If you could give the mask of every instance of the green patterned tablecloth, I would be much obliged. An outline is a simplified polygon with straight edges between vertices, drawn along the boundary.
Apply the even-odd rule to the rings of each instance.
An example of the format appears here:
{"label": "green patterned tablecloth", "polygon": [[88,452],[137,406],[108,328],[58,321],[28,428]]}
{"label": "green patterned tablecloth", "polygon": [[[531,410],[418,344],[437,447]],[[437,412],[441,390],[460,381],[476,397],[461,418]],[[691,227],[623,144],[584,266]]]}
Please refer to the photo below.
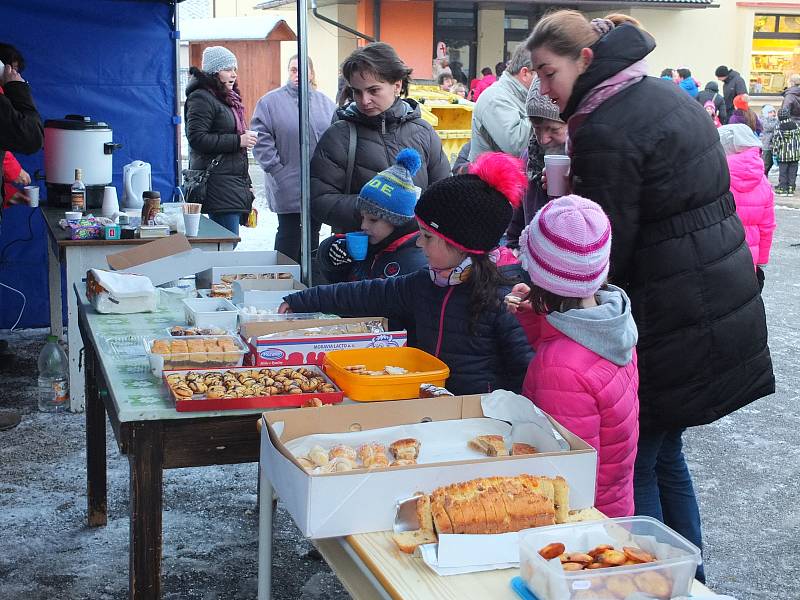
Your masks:
{"label": "green patterned tablecloth", "polygon": [[84,306],[89,327],[97,349],[99,361],[109,386],[111,395],[121,422],[202,417],[260,413],[260,409],[198,412],[176,412],[174,403],[162,380],[151,374],[147,356],[132,357],[119,356],[110,351],[108,340],[121,336],[153,337],[166,335],[165,328],[174,325],[186,325],[185,315],[178,300],[154,313],[142,313],[122,315],[106,315],[97,313],[87,302],[82,293],[80,300]]}

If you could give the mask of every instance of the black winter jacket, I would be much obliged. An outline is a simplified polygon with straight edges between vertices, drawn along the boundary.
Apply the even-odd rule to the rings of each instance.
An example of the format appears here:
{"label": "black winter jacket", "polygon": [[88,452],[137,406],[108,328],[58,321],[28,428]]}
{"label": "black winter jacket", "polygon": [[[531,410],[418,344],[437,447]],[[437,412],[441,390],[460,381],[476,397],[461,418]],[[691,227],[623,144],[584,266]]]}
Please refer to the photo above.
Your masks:
{"label": "black winter jacket", "polygon": [[800,86],[792,86],[783,92],[784,100],[781,107],[782,108],[789,110],[790,116],[796,121],[800,122]]}
{"label": "black winter jacket", "polygon": [[[0,94],[0,164],[6,151],[17,152],[25,154],[33,154],[43,147],[43,126],[35,105],[31,96],[29,85],[24,82],[10,81],[3,88],[4,94]],[[2,172],[0,172],[0,206],[2,206]]]}
{"label": "black winter jacket", "polygon": [[[525,334],[514,316],[507,312],[501,302],[496,310],[486,311],[479,320],[474,334],[470,332],[468,310],[471,287],[469,283],[444,288],[434,285],[426,269],[412,274],[386,279],[376,279],[316,287],[287,296],[285,300],[294,312],[326,312],[349,316],[381,316],[417,326],[413,337],[409,331],[409,346],[414,346],[438,357],[450,367],[450,376],[445,386],[456,395],[483,393],[496,389],[507,389],[519,392],[529,363],[533,355]],[[497,293],[500,300],[510,288],[500,288]]]}
{"label": "black winter jacket", "polygon": [[747,93],[747,86],[741,75],[736,71],[731,70],[729,74],[725,79],[723,83],[723,95],[727,111],[728,119],[732,115],[734,110],[733,101],[736,96]]}
{"label": "black winter jacket", "polygon": [[240,135],[237,131],[235,118],[231,108],[216,97],[212,92],[205,88],[199,79],[192,77],[187,85],[184,111],[187,137],[190,149],[189,160],[189,169],[205,170],[216,156],[222,155],[221,162],[211,171],[207,186],[207,195],[202,210],[208,213],[248,213],[252,207],[253,195],[250,190],[251,182],[248,170],[248,156],[246,150],[240,147]]}
{"label": "black winter jacket", "polygon": [[[699,104],[672,83],[648,76],[603,102],[571,135],[574,192],[600,203],[612,222],[611,282],[627,290],[639,331],[640,421],[642,428],[676,428],[709,423],[775,390],[768,344],[765,314],[743,228],[735,210],[725,156],[712,122]],[[587,71],[578,78],[563,117],[570,118],[581,98],[594,86],[650,53],[655,45],[651,36],[629,24],[614,29],[593,46],[594,59]]]}
{"label": "black winter jacket", "polygon": [[729,114],[726,107],[724,98],[719,93],[719,88],[717,82],[709,82],[705,87],[705,89],[700,91],[695,98],[700,104],[702,106],[704,106],[706,102],[711,101],[714,103],[721,124],[727,124],[729,118]]}
{"label": "black winter jacket", "polygon": [[[398,99],[386,112],[374,117],[368,117],[359,112],[354,103],[337,111],[336,119],[319,140],[311,162],[311,211],[316,219],[331,226],[337,231],[358,231],[362,219],[356,207],[356,198],[362,187],[377,173],[393,165],[395,156],[406,146],[418,150],[423,164],[413,178],[416,185],[424,190],[431,184],[450,175],[450,165],[443,151],[440,139],[431,126],[421,118],[420,108],[413,99]],[[356,124],[357,138],[354,167],[349,196],[345,194],[350,129],[347,121]]]}
{"label": "black winter jacket", "polygon": [[343,238],[344,234],[336,234],[321,242],[317,255],[321,271],[329,283],[336,283],[366,279],[395,277],[415,272],[427,266],[427,259],[422,250],[415,245],[419,232],[404,234],[376,251],[371,246],[365,260],[335,266],[330,259],[328,253],[332,244],[337,240]]}

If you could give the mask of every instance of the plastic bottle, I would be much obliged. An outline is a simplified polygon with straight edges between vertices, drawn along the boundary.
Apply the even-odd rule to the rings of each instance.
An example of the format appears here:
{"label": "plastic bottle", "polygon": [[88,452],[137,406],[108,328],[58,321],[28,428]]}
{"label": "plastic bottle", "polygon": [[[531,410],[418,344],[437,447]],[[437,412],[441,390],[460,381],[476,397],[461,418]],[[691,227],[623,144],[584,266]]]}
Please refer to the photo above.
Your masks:
{"label": "plastic bottle", "polygon": [[75,172],[75,181],[71,187],[71,207],[72,211],[84,212],[86,209],[86,188],[84,183],[82,180],[82,169],[76,167]]}
{"label": "plastic bottle", "polygon": [[38,358],[38,407],[41,412],[63,412],[69,407],[68,359],[65,353],[58,343],[58,336],[50,335]]}

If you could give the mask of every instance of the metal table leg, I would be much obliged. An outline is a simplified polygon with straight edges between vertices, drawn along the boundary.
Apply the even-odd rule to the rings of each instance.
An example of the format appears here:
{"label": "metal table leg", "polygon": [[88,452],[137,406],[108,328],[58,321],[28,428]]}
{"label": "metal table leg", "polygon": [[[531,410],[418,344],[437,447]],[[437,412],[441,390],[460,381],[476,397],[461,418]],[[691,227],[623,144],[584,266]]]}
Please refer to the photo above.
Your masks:
{"label": "metal table leg", "polygon": [[258,600],[271,600],[271,579],[273,528],[273,488],[265,472],[264,466],[259,465],[259,531],[258,554]]}

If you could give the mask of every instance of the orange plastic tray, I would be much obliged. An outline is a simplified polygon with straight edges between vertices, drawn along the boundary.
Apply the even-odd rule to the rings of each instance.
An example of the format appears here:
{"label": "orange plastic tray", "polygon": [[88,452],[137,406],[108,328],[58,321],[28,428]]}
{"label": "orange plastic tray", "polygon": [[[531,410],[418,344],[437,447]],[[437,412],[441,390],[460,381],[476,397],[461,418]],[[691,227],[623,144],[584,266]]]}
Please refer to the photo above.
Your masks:
{"label": "orange plastic tray", "polygon": [[[428,383],[443,387],[450,373],[448,366],[437,358],[419,349],[410,347],[388,347],[331,351],[325,354],[324,367],[326,373],[348,398],[358,401],[379,401],[418,398],[420,384]],[[387,366],[394,366],[406,369],[410,372],[403,375],[385,375],[381,376],[359,375],[346,370],[345,366],[364,365],[367,370],[380,371]]]}

